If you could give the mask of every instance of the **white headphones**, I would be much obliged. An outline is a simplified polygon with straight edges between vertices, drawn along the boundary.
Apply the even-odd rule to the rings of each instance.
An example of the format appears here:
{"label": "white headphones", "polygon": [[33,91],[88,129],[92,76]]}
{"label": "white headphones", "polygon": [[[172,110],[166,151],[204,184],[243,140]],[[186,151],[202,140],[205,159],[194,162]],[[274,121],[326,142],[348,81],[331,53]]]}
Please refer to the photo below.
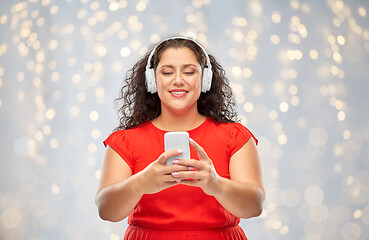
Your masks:
{"label": "white headphones", "polygon": [[174,37],[168,38],[162,41],[157,45],[154,48],[151,52],[148,58],[148,59],[145,72],[145,82],[148,93],[149,92],[153,94],[157,91],[155,77],[155,73],[153,68],[151,68],[150,63],[153,56],[157,47],[161,45],[163,43],[169,40],[176,39],[182,39],[189,40],[193,42],[201,48],[206,58],[207,63],[203,70],[202,87],[202,92],[206,92],[210,90],[212,81],[212,76],[213,74],[211,65],[209,57],[206,51],[201,45],[191,38],[185,37],[179,36],[181,37]]}

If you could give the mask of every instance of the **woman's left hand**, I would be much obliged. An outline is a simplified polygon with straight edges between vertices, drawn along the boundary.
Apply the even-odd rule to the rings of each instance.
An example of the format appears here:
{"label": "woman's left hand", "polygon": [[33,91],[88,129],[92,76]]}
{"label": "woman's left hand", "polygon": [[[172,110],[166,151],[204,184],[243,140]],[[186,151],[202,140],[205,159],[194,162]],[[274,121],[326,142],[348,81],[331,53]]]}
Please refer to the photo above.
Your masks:
{"label": "woman's left hand", "polygon": [[203,148],[197,143],[192,139],[190,139],[190,145],[195,149],[199,156],[199,160],[191,159],[182,159],[174,160],[172,163],[189,167],[190,171],[186,171],[172,172],[172,176],[178,178],[181,182],[181,184],[192,186],[200,187],[205,193],[212,196],[220,192],[220,177],[217,173],[211,160],[207,155]]}

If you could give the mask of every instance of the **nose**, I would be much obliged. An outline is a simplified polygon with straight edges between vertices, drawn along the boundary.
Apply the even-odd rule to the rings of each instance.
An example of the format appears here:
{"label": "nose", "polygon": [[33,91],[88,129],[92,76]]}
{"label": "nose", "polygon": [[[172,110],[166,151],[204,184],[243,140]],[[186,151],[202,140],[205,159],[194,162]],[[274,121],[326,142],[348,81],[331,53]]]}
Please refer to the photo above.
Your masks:
{"label": "nose", "polygon": [[173,82],[175,84],[173,85],[180,86],[184,84],[184,81],[180,72],[177,72],[175,75]]}

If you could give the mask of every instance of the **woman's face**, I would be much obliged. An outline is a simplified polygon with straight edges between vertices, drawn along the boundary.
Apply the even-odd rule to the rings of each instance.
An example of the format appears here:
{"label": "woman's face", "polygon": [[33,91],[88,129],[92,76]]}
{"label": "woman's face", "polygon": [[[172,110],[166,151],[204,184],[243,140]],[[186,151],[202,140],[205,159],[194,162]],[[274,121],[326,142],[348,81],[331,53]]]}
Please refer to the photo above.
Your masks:
{"label": "woman's face", "polygon": [[201,93],[201,89],[202,69],[194,53],[188,47],[183,47],[179,48],[167,48],[162,54],[158,65],[155,72],[156,77],[157,89],[158,94],[161,101],[162,112],[166,110],[183,114],[190,110],[197,110],[197,101]]}

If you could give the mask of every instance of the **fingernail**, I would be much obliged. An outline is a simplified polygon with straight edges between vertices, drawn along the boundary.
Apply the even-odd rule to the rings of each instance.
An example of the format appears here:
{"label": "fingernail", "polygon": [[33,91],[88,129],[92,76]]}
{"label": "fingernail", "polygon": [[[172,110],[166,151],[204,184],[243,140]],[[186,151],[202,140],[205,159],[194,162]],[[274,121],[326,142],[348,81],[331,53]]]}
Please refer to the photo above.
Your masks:
{"label": "fingernail", "polygon": [[179,162],[179,160],[173,160],[172,163],[174,164],[178,164]]}
{"label": "fingernail", "polygon": [[187,168],[191,171],[195,169],[194,167],[189,167]]}
{"label": "fingernail", "polygon": [[183,153],[183,151],[184,150],[180,149],[179,148],[178,153]]}
{"label": "fingernail", "polygon": [[189,138],[189,141],[193,142],[195,141],[191,138]]}
{"label": "fingernail", "polygon": [[175,181],[178,183],[182,182],[181,181],[180,179]]}
{"label": "fingernail", "polygon": [[171,174],[175,176],[178,175],[178,172],[172,172]]}

